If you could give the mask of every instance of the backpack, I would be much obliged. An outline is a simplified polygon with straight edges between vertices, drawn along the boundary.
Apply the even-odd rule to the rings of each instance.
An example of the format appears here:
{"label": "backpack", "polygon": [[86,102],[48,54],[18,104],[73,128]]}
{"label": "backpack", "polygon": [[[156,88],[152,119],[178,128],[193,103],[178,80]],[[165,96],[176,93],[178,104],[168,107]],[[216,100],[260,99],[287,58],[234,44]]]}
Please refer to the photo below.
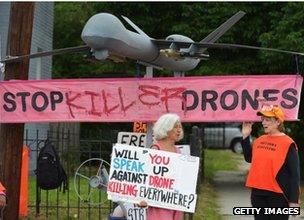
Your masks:
{"label": "backpack", "polygon": [[55,189],[62,186],[63,184],[63,191],[64,193],[67,188],[67,176],[65,171],[60,163],[59,157],[52,143],[47,139],[45,143],[44,147],[41,148],[38,158],[37,163],[37,170],[36,168],[35,173],[37,176],[37,184],[41,189],[48,190]]}

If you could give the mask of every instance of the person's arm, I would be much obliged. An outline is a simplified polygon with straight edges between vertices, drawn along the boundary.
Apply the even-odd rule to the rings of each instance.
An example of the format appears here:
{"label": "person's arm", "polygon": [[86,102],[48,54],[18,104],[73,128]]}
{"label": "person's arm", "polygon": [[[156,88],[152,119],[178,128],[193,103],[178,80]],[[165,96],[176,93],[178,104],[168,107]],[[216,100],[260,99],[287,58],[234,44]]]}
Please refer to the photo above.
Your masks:
{"label": "person's arm", "polygon": [[286,159],[286,165],[288,170],[290,174],[290,182],[289,203],[291,207],[298,206],[299,200],[300,188],[299,190],[300,184],[300,169],[298,153],[296,147],[294,143],[292,143],[287,154]]}
{"label": "person's arm", "polygon": [[250,141],[250,137],[245,137],[247,138],[243,139],[241,143],[243,151],[244,158],[246,162],[251,163],[252,157],[252,147]]}
{"label": "person's arm", "polygon": [[243,152],[244,158],[246,162],[251,163],[252,157],[252,147],[250,143],[250,136],[252,129],[253,122],[243,122],[242,127],[242,131],[243,139],[241,143],[242,145]]}

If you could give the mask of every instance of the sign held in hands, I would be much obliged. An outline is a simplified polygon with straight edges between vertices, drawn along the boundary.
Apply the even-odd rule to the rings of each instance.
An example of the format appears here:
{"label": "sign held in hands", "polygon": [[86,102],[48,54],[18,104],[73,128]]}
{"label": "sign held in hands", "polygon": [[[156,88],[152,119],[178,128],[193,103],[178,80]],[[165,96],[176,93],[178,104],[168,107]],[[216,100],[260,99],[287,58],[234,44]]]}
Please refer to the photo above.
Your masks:
{"label": "sign held in hands", "polygon": [[108,198],[112,200],[135,203],[146,201],[151,206],[190,212],[194,212],[197,198],[196,191],[196,186],[199,164],[199,158],[191,156],[184,155],[152,149],[142,148],[136,148],[127,145],[117,144],[113,148],[111,162],[111,166],[109,176],[108,191]]}

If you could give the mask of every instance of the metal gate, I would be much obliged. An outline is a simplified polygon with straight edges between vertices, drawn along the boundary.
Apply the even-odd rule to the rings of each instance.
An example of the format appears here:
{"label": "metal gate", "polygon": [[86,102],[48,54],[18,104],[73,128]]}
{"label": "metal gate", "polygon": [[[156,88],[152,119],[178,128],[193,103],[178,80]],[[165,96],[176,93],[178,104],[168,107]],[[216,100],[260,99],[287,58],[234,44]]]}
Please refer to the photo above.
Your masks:
{"label": "metal gate", "polygon": [[[118,131],[108,129],[108,130],[100,133],[100,135],[93,134],[94,136],[87,135],[84,137],[78,138],[79,142],[75,144],[75,137],[79,134],[71,134],[73,133],[63,131],[55,133],[48,132],[47,137],[43,138],[40,137],[39,130],[37,130],[33,138],[33,135],[29,136],[27,130],[24,141],[24,144],[30,148],[30,166],[29,189],[29,196],[28,209],[29,207],[28,219],[87,219],[94,220],[107,219],[108,214],[113,210],[113,203],[107,200],[106,202],[98,205],[85,204],[81,200],[75,193],[73,184],[75,172],[81,163],[86,160],[92,158],[101,158],[106,161],[110,162],[110,155],[112,150],[112,146],[116,141]],[[36,177],[33,170],[37,168],[36,167],[39,151],[43,147],[45,139],[49,138],[53,143],[59,155],[61,164],[63,165],[68,177],[68,189],[64,194],[61,189],[51,190],[43,190],[38,187],[36,181]],[[198,132],[194,132],[196,137],[190,142],[193,142],[191,147],[193,152],[195,153],[191,155],[200,156],[201,142],[193,141],[199,138]],[[189,213],[185,213],[184,219],[193,219],[193,215]],[[198,177],[202,177],[201,170]]]}
{"label": "metal gate", "polygon": [[81,138],[77,147],[75,146],[74,139],[75,134],[60,132],[52,134],[49,131],[47,136],[53,143],[59,155],[61,164],[63,165],[68,177],[68,190],[63,193],[63,192],[60,188],[55,190],[43,190],[38,187],[36,183],[36,177],[34,173],[35,166],[37,162],[39,150],[43,147],[46,138],[40,138],[39,130],[37,130],[34,138],[29,136],[27,130],[24,141],[24,144],[30,148],[30,164],[29,191],[29,200],[28,204],[29,210],[29,219],[33,218],[44,219],[93,219],[105,219],[112,209],[112,203],[109,201],[98,205],[84,204],[74,191],[74,175],[76,170],[81,163],[86,160],[93,157],[105,159],[105,161],[109,161],[112,148],[112,144],[116,142],[115,136],[117,132],[113,131],[110,135],[103,135],[103,137],[107,137],[107,139],[99,137],[91,138]]}

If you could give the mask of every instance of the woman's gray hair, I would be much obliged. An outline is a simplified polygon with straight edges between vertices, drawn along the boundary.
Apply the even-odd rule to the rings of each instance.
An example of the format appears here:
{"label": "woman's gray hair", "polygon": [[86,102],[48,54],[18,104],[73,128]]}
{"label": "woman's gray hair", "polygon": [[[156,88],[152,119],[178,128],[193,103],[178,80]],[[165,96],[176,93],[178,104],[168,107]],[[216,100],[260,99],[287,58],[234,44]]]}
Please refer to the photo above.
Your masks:
{"label": "woman's gray hair", "polygon": [[[155,122],[153,129],[153,133],[154,137],[156,140],[160,140],[165,138],[168,136],[168,132],[170,132],[174,127],[174,126],[177,122],[181,122],[180,117],[176,114],[170,113],[168,113],[163,115]],[[180,141],[183,137],[183,128],[182,130],[179,139]]]}

